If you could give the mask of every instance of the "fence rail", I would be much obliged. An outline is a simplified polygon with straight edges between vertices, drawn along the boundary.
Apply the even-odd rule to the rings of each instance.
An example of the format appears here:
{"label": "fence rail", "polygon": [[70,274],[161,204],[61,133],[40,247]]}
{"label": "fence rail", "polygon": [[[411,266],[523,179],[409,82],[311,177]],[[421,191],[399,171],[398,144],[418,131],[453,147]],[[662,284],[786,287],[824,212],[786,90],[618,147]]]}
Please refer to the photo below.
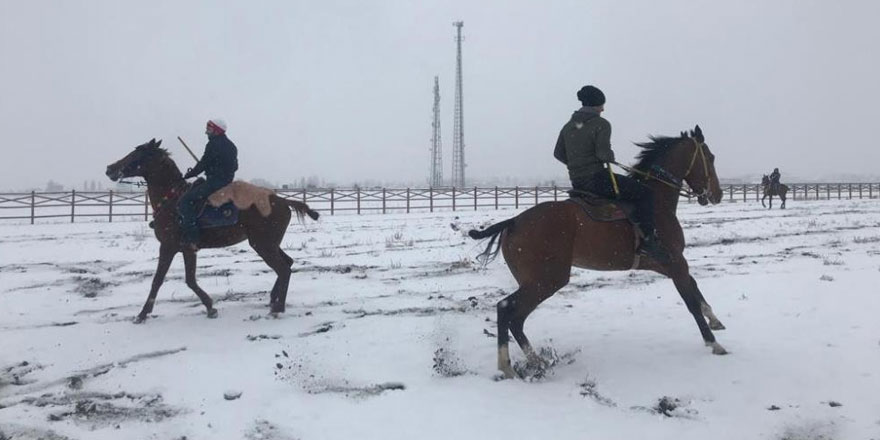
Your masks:
{"label": "fence rail", "polygon": [[[426,188],[351,188],[275,190],[282,197],[304,201],[313,209],[326,214],[398,213],[518,208],[531,206],[546,201],[567,199],[567,187],[510,187]],[[42,219],[67,219],[71,222],[81,219],[89,219],[93,221],[148,220],[153,212],[147,192],[83,192],[75,191],[64,192],[0,193],[0,221],[7,220],[28,221],[33,224]],[[822,200],[880,198],[880,183],[798,183],[789,185],[788,198],[792,200]],[[724,202],[758,202],[762,196],[761,184],[723,184]]]}

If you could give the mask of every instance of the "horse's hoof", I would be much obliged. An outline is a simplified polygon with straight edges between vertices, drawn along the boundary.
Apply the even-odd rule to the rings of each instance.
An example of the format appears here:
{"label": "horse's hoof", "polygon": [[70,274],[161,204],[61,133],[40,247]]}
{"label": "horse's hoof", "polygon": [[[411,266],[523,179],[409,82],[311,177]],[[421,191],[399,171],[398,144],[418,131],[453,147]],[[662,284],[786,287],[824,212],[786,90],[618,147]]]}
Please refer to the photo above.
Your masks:
{"label": "horse's hoof", "polygon": [[277,304],[272,304],[270,311],[270,313],[275,314],[285,313],[285,309],[284,305],[280,305],[276,303]]}
{"label": "horse's hoof", "polygon": [[501,370],[501,374],[497,376],[497,380],[504,380],[513,379],[518,377],[512,368],[512,367],[508,366],[507,368],[499,369]]}
{"label": "horse's hoof", "polygon": [[209,319],[213,319],[218,317],[219,314],[217,310],[213,308],[207,311],[207,316]]}
{"label": "horse's hoof", "polygon": [[708,346],[712,347],[712,354],[719,355],[726,355],[730,353],[722,346],[716,342],[712,342],[714,343],[707,343]]}
{"label": "horse's hoof", "polygon": [[146,315],[139,315],[135,317],[132,322],[134,324],[142,324],[146,321],[147,317]]}
{"label": "horse's hoof", "polygon": [[715,321],[717,322],[711,322],[710,321],[709,326],[711,330],[715,330],[717,331],[724,330],[727,328],[719,321]]}

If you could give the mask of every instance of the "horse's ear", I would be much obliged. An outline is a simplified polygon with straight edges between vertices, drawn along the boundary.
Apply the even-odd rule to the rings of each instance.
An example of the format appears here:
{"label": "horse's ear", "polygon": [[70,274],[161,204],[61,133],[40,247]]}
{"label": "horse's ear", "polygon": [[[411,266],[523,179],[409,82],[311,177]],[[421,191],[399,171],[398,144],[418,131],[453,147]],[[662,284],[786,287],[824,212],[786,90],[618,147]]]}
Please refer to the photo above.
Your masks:
{"label": "horse's ear", "polygon": [[704,142],[705,141],[701,128],[697,124],[693,132],[694,137],[700,142]]}
{"label": "horse's ear", "polygon": [[155,147],[159,147],[161,145],[162,141],[161,139],[155,142]]}

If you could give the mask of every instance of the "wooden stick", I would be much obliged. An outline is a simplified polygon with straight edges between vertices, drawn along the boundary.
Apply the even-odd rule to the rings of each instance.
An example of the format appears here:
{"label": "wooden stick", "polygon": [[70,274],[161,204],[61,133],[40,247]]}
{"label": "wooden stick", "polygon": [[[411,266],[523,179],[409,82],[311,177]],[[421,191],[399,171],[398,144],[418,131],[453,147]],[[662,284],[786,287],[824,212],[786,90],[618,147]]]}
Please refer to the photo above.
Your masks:
{"label": "wooden stick", "polygon": [[177,137],[177,138],[184,147],[198,164],[199,160],[198,157],[194,154],[180,136]]}

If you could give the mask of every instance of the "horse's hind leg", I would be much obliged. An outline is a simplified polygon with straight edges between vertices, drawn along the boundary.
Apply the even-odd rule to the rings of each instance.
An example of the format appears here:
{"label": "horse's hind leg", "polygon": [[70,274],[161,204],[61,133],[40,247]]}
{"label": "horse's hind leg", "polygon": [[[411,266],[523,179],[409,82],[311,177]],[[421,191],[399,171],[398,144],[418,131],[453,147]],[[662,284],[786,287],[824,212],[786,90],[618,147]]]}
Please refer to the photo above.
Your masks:
{"label": "horse's hind leg", "polygon": [[726,328],[720,321],[714,313],[711,306],[707,302],[699,289],[695,280],[691,275],[690,279],[692,283],[692,287],[700,303],[702,313],[708,320],[709,328],[713,330],[723,330]]}
{"label": "horse's hind leg", "polygon": [[516,376],[511,366],[509,351],[509,338],[508,331],[512,334],[531,365],[539,366],[543,363],[542,359],[538,356],[524,332],[524,323],[527,318],[537,307],[543,301],[551,296],[568,282],[568,275],[565,278],[549,282],[542,289],[528,286],[522,286],[515,292],[505,298],[497,304],[498,346],[498,367],[507,379]]}
{"label": "horse's hind leg", "polygon": [[257,242],[251,241],[251,245],[254,249],[266,263],[276,273],[277,277],[270,294],[270,309],[271,313],[284,313],[286,306],[286,297],[290,279],[292,259],[288,256],[276,245],[265,245]]}
{"label": "horse's hind leg", "polygon": [[208,318],[215,318],[219,315],[217,311],[213,306],[213,301],[207,293],[197,284],[196,277],[196,253],[188,250],[183,252],[185,271],[186,284],[198,297],[206,308]]}

